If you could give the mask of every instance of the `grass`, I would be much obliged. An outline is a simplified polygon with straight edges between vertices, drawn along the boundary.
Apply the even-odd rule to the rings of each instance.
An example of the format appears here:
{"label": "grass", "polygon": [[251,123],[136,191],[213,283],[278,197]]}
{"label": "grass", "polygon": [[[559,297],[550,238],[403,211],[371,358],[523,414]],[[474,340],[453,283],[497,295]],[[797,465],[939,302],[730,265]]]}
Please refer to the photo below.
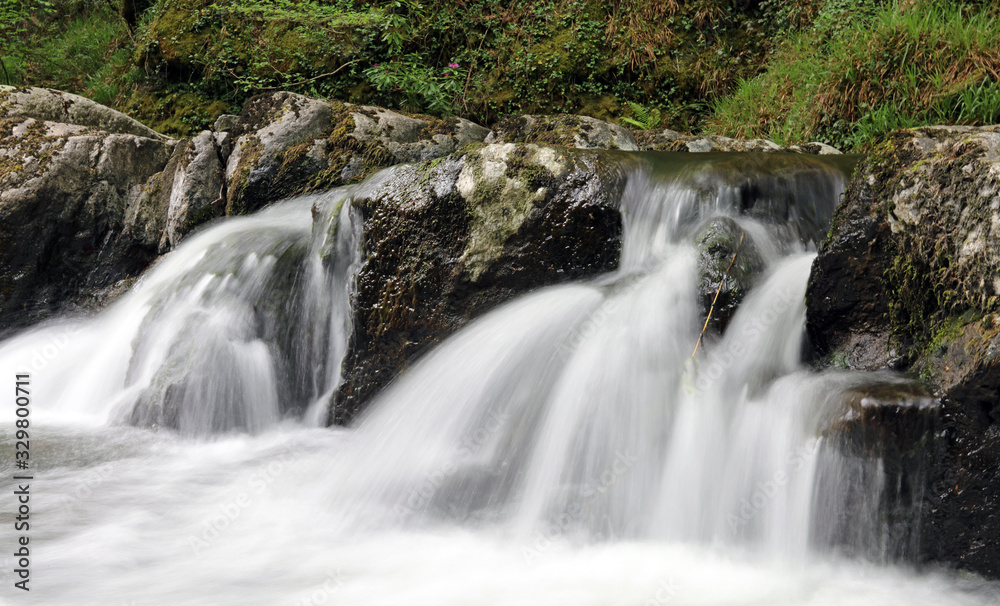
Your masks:
{"label": "grass", "polygon": [[818,140],[846,150],[863,151],[892,129],[929,124],[984,124],[1000,122],[1000,12],[993,1],[947,2],[940,0],[762,0],[758,3],[727,0],[423,0],[157,0],[132,32],[119,15],[120,0],[21,0],[21,6],[56,7],[36,10],[20,25],[0,23],[0,33],[16,43],[18,52],[0,52],[13,84],[50,86],[84,95],[121,110],[168,134],[187,135],[207,126],[220,111],[237,111],[251,95],[278,89],[438,115],[455,113],[487,125],[505,115],[520,113],[579,113],[641,126],[750,138],[765,137],[784,145]]}
{"label": "grass", "polygon": [[899,128],[935,124],[988,124],[1000,121],[1000,18],[995,7],[929,0],[888,4],[873,11],[868,19],[853,20],[833,37],[818,27],[793,35],[774,56],[764,74],[741,82],[733,95],[716,100],[705,130],[733,136],[766,137],[781,143],[817,140],[849,150],[864,150],[889,131]]}

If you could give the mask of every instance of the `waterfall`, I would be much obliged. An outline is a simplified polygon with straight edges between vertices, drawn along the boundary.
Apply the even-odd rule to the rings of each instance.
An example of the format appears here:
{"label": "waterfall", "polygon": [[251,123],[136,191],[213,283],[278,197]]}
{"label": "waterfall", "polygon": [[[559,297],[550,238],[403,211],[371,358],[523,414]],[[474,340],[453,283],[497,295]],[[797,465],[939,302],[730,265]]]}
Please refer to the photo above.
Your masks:
{"label": "waterfall", "polygon": [[257,432],[272,426],[288,415],[304,416],[316,423],[337,383],[350,329],[350,287],[359,260],[360,221],[347,203],[348,189],[286,201],[251,217],[233,219],[199,233],[152,267],[122,299],[94,319],[58,320],[8,340],[0,350],[0,361],[9,367],[34,373],[44,413],[60,418],[85,416],[95,423],[128,423],[141,426],[173,428],[190,435],[238,429]]}
{"label": "waterfall", "polygon": [[[624,195],[625,239],[620,270],[589,282],[543,289],[487,315],[428,355],[380,396],[359,424],[357,441],[380,455],[369,459],[355,485],[408,519],[416,516],[472,518],[499,521],[532,545],[546,545],[553,537],[576,536],[580,541],[639,539],[726,543],[788,556],[805,555],[816,532],[813,501],[823,431],[843,408],[838,392],[865,380],[857,375],[810,373],[802,361],[805,289],[813,256],[807,234],[820,235],[844,187],[842,172],[812,165],[798,179],[761,177],[749,194],[709,164],[662,180],[641,172],[632,176]],[[695,354],[705,313],[699,302],[699,249],[695,236],[720,217],[736,222],[743,233],[745,248],[763,259],[758,282],[721,335],[711,335]]]}
{"label": "waterfall", "polygon": [[[32,493],[37,591],[24,603],[135,604],[582,604],[801,605],[992,604],[1000,593],[996,585],[907,567],[919,538],[921,458],[862,446],[843,438],[856,400],[870,385],[906,386],[896,375],[813,370],[804,362],[804,295],[812,259],[845,184],[845,172],[832,163],[802,157],[708,155],[701,157],[651,156],[630,174],[621,202],[625,236],[618,270],[598,277],[539,289],[491,310],[425,354],[378,395],[351,428],[317,428],[339,379],[351,327],[352,279],[363,260],[360,216],[350,205],[358,187],[284,201],[260,213],[207,226],[157,263],[118,301],[96,317],[57,319],[0,343],[0,368],[32,372],[36,493]],[[2,442],[13,444],[13,413],[6,413]],[[0,493],[13,491],[9,473],[0,476]],[[10,585],[13,569],[5,564],[0,581]]]}

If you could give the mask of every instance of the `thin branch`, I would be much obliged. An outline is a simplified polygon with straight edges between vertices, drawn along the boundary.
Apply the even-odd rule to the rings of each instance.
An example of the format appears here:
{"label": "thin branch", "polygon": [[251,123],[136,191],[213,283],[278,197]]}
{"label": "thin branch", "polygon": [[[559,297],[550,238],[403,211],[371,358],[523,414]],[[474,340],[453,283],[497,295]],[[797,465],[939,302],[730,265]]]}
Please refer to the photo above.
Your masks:
{"label": "thin branch", "polygon": [[358,58],[342,65],[335,70],[331,72],[319,75],[315,77],[305,80],[296,83],[273,87],[263,87],[258,90],[264,91],[282,89],[300,86],[312,82],[316,80],[334,75],[346,67],[362,60]]}

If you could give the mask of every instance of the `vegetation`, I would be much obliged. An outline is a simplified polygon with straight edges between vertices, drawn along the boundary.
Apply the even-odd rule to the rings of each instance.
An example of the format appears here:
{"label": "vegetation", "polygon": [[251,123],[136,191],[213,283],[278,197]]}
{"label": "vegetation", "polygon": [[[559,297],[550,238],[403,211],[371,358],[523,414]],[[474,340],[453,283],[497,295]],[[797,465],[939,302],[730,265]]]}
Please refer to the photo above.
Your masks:
{"label": "vegetation", "polygon": [[125,111],[163,132],[185,135],[205,127],[221,112],[238,110],[251,95],[278,89],[438,115],[457,114],[487,124],[513,113],[579,113],[617,121],[634,128],[661,128],[749,137],[766,137],[785,144],[814,140],[858,150],[894,127],[931,123],[981,124],[1000,121],[1000,16],[993,2],[945,2],[941,0],[526,0],[146,0],[0,0],[0,77],[11,83],[50,86],[82,94]]}
{"label": "vegetation", "polygon": [[932,124],[992,124],[1000,121],[1000,10],[991,3],[960,3],[931,0],[879,4],[871,0],[827,0],[814,18],[812,27],[792,33],[759,76],[741,81],[735,92],[715,100],[714,113],[704,128],[731,136],[769,138],[779,143],[819,140],[847,149],[870,149],[871,144],[893,129]]}

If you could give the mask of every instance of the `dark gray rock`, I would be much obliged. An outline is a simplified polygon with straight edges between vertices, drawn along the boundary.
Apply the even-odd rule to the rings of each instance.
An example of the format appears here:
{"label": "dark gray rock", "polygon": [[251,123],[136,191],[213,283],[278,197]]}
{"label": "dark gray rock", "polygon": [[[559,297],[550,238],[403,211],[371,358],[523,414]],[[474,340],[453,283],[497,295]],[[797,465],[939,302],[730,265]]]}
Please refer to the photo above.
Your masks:
{"label": "dark gray rock", "polygon": [[818,356],[829,362],[853,368],[908,368],[927,383],[941,401],[943,453],[930,464],[924,494],[919,557],[1000,577],[1000,547],[993,538],[1000,532],[1000,317],[1000,176],[1000,127],[933,127],[896,131],[858,167],[814,265],[807,293],[807,329]]}
{"label": "dark gray rock", "polygon": [[417,355],[492,307],[532,288],[607,272],[618,265],[622,224],[617,204],[625,180],[595,152],[573,153],[555,148],[521,144],[495,144],[433,161],[398,167],[382,175],[352,202],[363,213],[365,261],[357,277],[354,327],[343,369],[344,382],[332,402],[331,423],[346,423]]}
{"label": "dark gray rock", "polygon": [[42,121],[34,118],[7,118],[0,121],[0,275],[5,286],[0,294],[0,330],[7,330],[43,319],[91,290],[105,288],[144,269],[156,254],[155,242],[151,247],[125,234],[127,211],[149,178],[164,168],[177,142],[128,134],[112,134],[83,126]]}

